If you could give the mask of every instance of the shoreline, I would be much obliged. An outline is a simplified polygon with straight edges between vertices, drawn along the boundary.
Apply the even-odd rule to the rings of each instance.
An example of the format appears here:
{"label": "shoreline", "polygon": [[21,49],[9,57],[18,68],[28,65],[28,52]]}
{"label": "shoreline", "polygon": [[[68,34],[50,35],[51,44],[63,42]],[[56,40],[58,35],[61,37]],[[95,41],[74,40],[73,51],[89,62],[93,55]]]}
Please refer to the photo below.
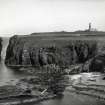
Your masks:
{"label": "shoreline", "polygon": [[[15,99],[13,102],[13,100],[10,102],[3,102],[1,103],[0,101],[0,105],[19,105],[17,104],[21,105],[22,103],[22,105],[28,103],[26,104],[31,103],[35,102],[33,103],[37,102],[35,103],[42,101],[55,98],[57,96],[55,95],[52,96],[42,97],[37,98],[35,97],[28,99],[30,98],[26,99],[17,99],[19,100]],[[5,101],[5,100],[4,99],[4,101]],[[10,100],[9,99],[9,101],[10,101]]]}

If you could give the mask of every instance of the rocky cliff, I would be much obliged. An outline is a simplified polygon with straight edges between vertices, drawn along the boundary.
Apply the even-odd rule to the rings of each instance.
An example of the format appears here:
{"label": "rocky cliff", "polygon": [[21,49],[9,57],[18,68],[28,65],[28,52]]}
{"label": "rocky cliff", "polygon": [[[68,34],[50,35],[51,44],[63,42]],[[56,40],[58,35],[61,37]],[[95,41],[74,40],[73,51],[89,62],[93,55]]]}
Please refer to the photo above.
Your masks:
{"label": "rocky cliff", "polygon": [[64,39],[58,38],[51,36],[39,35],[31,36],[33,35],[25,36],[20,36],[16,35],[12,37],[11,37],[9,41],[9,43],[6,54],[6,58],[5,61],[6,65],[11,66],[19,65],[22,66],[35,66],[35,67],[39,66],[43,66],[49,64],[55,64],[63,67],[67,67],[72,64],[83,63],[95,56],[97,52],[97,43],[96,41],[76,40],[66,40],[69,38]]}
{"label": "rocky cliff", "polygon": [[2,38],[0,38],[0,58],[1,60],[1,56],[2,46]]}

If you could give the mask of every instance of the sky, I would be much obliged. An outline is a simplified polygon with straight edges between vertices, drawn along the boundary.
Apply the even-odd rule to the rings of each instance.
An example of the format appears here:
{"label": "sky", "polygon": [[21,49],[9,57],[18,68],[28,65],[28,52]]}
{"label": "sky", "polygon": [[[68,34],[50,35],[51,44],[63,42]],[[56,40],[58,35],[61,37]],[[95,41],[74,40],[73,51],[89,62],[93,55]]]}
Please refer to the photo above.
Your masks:
{"label": "sky", "polygon": [[0,36],[11,36],[15,34],[23,35],[25,34],[29,34],[35,32],[47,32],[56,31],[69,31],[84,30],[88,28],[88,25],[90,21],[92,23],[92,27],[97,29],[101,31],[105,31],[105,0],[0,0]]}

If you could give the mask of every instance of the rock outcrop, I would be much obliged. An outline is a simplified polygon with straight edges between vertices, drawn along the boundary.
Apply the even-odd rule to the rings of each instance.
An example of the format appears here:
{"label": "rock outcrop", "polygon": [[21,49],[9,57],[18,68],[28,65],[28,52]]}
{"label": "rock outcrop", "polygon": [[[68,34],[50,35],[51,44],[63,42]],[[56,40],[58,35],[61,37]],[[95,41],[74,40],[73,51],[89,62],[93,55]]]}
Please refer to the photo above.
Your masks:
{"label": "rock outcrop", "polygon": [[60,40],[60,38],[57,38],[50,36],[37,35],[33,36],[20,36],[16,35],[12,37],[11,36],[9,43],[6,54],[6,58],[5,61],[6,65],[10,66],[14,66],[18,65],[23,66],[36,66],[34,67],[40,66],[38,67],[43,66],[49,64],[55,64],[63,67],[67,67],[72,64],[83,63],[87,61],[89,59],[95,56],[97,52],[97,43],[96,41],[76,40],[68,40],[64,39]]}
{"label": "rock outcrop", "polygon": [[94,57],[91,61],[90,65],[89,66],[89,70],[92,71],[101,72],[105,72],[105,53],[102,53]]}
{"label": "rock outcrop", "polygon": [[0,58],[1,60],[1,56],[2,46],[2,38],[0,38]]}

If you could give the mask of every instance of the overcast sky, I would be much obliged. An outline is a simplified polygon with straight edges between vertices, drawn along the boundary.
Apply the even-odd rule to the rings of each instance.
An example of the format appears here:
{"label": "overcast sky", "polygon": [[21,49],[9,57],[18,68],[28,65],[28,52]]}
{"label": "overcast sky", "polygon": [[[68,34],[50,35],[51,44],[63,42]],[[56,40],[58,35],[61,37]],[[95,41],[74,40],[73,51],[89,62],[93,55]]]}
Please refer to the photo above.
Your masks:
{"label": "overcast sky", "polygon": [[68,31],[83,30],[87,28],[88,28],[88,23],[91,22],[93,28],[98,28],[96,29],[105,31],[105,0],[0,0],[0,36],[6,35],[5,36],[17,34],[29,34],[34,32],[53,31]]}

